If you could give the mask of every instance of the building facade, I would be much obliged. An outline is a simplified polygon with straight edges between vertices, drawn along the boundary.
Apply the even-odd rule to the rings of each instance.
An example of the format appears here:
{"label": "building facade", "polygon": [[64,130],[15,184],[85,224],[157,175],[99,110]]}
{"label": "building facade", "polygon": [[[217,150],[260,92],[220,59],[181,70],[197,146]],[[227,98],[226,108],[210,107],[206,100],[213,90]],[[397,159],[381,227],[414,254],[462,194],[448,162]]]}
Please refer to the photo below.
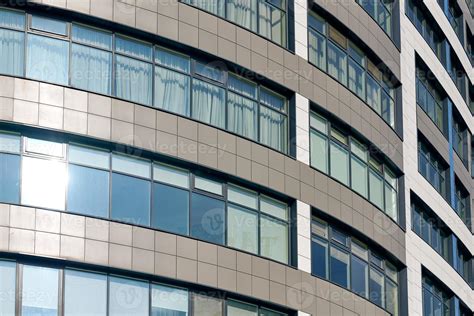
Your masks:
{"label": "building facade", "polygon": [[472,1],[458,0],[342,0],[6,0],[0,4],[0,315],[86,315],[233,316],[440,315],[459,316],[474,315],[474,231],[472,209],[474,162],[472,134],[474,130],[474,22]]}

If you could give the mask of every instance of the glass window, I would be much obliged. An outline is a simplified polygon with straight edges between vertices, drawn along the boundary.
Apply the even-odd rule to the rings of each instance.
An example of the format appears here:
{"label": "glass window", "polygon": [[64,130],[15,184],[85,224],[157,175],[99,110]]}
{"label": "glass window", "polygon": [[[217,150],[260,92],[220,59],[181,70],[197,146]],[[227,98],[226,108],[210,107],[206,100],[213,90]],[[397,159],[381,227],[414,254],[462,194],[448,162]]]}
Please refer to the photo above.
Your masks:
{"label": "glass window", "polygon": [[285,116],[277,112],[265,107],[260,107],[260,141],[261,143],[277,150],[285,152],[286,151],[287,137],[287,121]]}
{"label": "glass window", "polygon": [[[0,300],[0,315],[15,315],[15,304],[16,282],[16,263],[7,261],[0,261],[0,293],[2,293]],[[0,17],[2,16],[0,10]]]}
{"label": "glass window", "polygon": [[323,136],[319,133],[312,130],[310,131],[311,147],[311,165],[324,173],[328,172],[328,138]]}
{"label": "glass window", "polygon": [[135,59],[119,55],[115,55],[115,61],[116,65],[115,70],[115,93],[117,97],[141,104],[150,105],[152,104],[152,78],[153,68],[151,64]]}
{"label": "glass window", "polygon": [[284,263],[288,263],[288,225],[271,219],[261,214],[260,221],[260,243],[261,255]]}
{"label": "glass window", "polygon": [[66,36],[68,31],[68,26],[66,22],[46,17],[42,16],[32,15],[31,18],[31,28],[33,29],[56,34]]}
{"label": "glass window", "polygon": [[212,80],[218,82],[224,82],[225,74],[223,71],[217,68],[210,65],[206,65],[202,63],[198,62],[196,62],[195,67],[195,72],[201,76]]}
{"label": "glass window", "polygon": [[334,142],[330,142],[330,148],[331,166],[330,168],[331,172],[331,176],[346,185],[350,184],[349,183],[349,155],[346,149],[339,145]]}
{"label": "glass window", "polygon": [[288,218],[288,209],[287,204],[278,201],[267,197],[265,196],[261,196],[260,203],[260,207],[261,211],[265,213],[281,219],[283,220],[287,220]]}
{"label": "glass window", "polygon": [[226,0],[226,14],[228,19],[233,22],[237,24],[253,31],[257,33],[257,1],[239,0]]}
{"label": "glass window", "polygon": [[58,270],[49,268],[32,266],[23,266],[23,276],[22,301],[21,314],[24,316],[29,316],[44,315],[51,316],[58,315],[59,277]]}
{"label": "glass window", "polygon": [[19,203],[20,195],[20,156],[16,155],[6,154],[0,153],[0,202],[7,203]]}
{"label": "glass window", "polygon": [[268,3],[268,1],[259,0],[259,34],[283,46],[286,46],[286,27],[285,14],[279,9]]}
{"label": "glass window", "polygon": [[124,315],[131,315],[142,316],[149,315],[149,283],[135,280],[115,277],[109,277],[109,316]]}
{"label": "glass window", "polygon": [[108,32],[76,24],[72,24],[72,37],[73,41],[100,48],[108,50],[112,50],[112,34]]}
{"label": "glass window", "polygon": [[326,223],[321,220],[317,218],[313,218],[311,225],[311,229],[312,233],[322,237],[326,239],[328,238],[328,227],[327,223]]}
{"label": "glass window", "polygon": [[237,206],[229,205],[227,211],[227,243],[229,246],[244,250],[253,253],[258,253],[258,218],[257,213]]}
{"label": "glass window", "polygon": [[207,296],[197,294],[193,294],[193,315],[198,316],[223,316],[223,301],[219,299]]}
{"label": "glass window", "polygon": [[332,230],[332,234],[331,238],[333,242],[334,241],[346,247],[350,246],[349,245],[349,241],[348,236],[344,233],[334,228]]}
{"label": "glass window", "polygon": [[104,171],[70,164],[68,170],[69,174],[68,183],[68,198],[67,207],[69,211],[86,215],[101,217],[108,217],[109,203],[109,171]]}
{"label": "glass window", "polygon": [[327,270],[328,270],[328,242],[316,237],[312,237],[312,274],[322,278],[327,278],[328,276]]}
{"label": "glass window", "polygon": [[64,147],[62,143],[55,142],[42,140],[41,139],[27,138],[26,141],[26,152],[39,154],[61,158],[65,157],[64,156]]}
{"label": "glass window", "polygon": [[367,297],[368,283],[368,266],[367,262],[362,260],[355,256],[351,256],[351,287],[354,292],[364,297]]}
{"label": "glass window", "polygon": [[366,164],[354,155],[351,155],[351,187],[357,192],[363,196],[367,198],[368,194],[368,168]]}
{"label": "glass window", "polygon": [[197,176],[195,178],[195,188],[219,195],[222,195],[223,193],[222,183],[201,177]]}
{"label": "glass window", "polygon": [[65,270],[64,311],[64,316],[80,316],[82,315],[107,316],[107,275],[71,270]]}
{"label": "glass window", "polygon": [[64,85],[68,85],[69,65],[69,42],[63,40],[31,34],[28,34],[28,48],[26,70],[26,76],[29,78]]}
{"label": "glass window", "polygon": [[[0,54],[2,57],[0,61],[0,73],[8,75],[17,76],[23,76],[24,70],[24,40],[25,36],[23,32],[14,31],[12,30],[0,29]],[[0,11],[1,16],[2,11]]]}
{"label": "glass window", "polygon": [[381,88],[379,84],[370,76],[367,76],[367,104],[369,104],[377,113],[381,114]]}
{"label": "glass window", "polygon": [[1,8],[3,9],[0,9],[0,26],[4,27],[17,29],[22,30],[24,30],[25,26],[25,13],[23,12],[5,9]]}
{"label": "glass window", "polygon": [[350,90],[352,91],[362,99],[365,100],[365,72],[363,68],[356,62],[351,58],[349,58],[349,62],[348,75],[349,84],[348,85]]}
{"label": "glass window", "polygon": [[131,223],[135,225],[144,225],[148,226],[150,223],[150,205],[151,183],[148,181],[136,178],[115,173],[112,173],[112,192],[111,201],[112,205],[111,214],[111,219],[119,220]]}
{"label": "glass window", "polygon": [[137,58],[152,61],[152,47],[150,44],[146,43],[130,38],[126,38],[122,36],[116,36],[115,41],[115,48],[116,52],[124,54],[133,57]]}
{"label": "glass window", "polygon": [[393,188],[386,184],[385,185],[385,210],[388,216],[389,215],[393,220],[397,221],[398,219],[397,196],[397,192]]}
{"label": "glass window", "polygon": [[326,72],[326,39],[323,35],[309,28],[308,40],[309,38],[309,61],[319,68]]}
{"label": "glass window", "polygon": [[358,241],[354,239],[353,239],[351,243],[351,249],[352,253],[356,255],[362,259],[366,261],[368,261],[368,252],[367,247]]}
{"label": "glass window", "polygon": [[0,131],[0,151],[4,152],[13,153],[20,153],[20,136],[16,134],[1,133]]}
{"label": "glass window", "polygon": [[329,41],[328,44],[328,74],[335,78],[337,80],[344,85],[347,85],[347,79],[346,75],[347,67],[347,55],[339,48],[336,45]]}
{"label": "glass window", "polygon": [[227,316],[257,316],[257,312],[258,310],[257,306],[243,303],[231,300],[228,300],[226,305],[227,307]]}
{"label": "glass window", "polygon": [[382,273],[371,267],[370,272],[370,286],[369,297],[370,301],[371,301],[379,306],[383,307],[384,305],[384,277]]}
{"label": "glass window", "polygon": [[55,209],[64,210],[65,204],[65,190],[67,178],[65,163],[54,161],[27,157],[23,157],[22,174],[22,204]]}
{"label": "glass window", "polygon": [[281,313],[266,309],[262,308],[261,307],[259,311],[260,315],[261,316],[287,316],[287,314]]}
{"label": "glass window", "polygon": [[245,189],[231,184],[229,184],[228,187],[228,193],[227,193],[229,202],[230,201],[253,209],[258,209],[258,196],[256,192]]}
{"label": "glass window", "polygon": [[188,234],[189,212],[189,191],[158,183],[154,183],[153,198],[152,227],[184,235]]}
{"label": "glass window", "polygon": [[370,201],[380,208],[383,209],[383,180],[381,176],[376,173],[371,169],[369,171],[369,185]]}
{"label": "glass window", "polygon": [[190,116],[190,102],[189,98],[190,84],[190,80],[189,76],[182,74],[178,72],[161,67],[155,66],[155,85],[154,106],[181,115]]}
{"label": "glass window", "polygon": [[286,112],[286,103],[285,99],[281,96],[267,89],[261,88],[260,91],[260,102],[265,105],[269,107],[277,110],[281,112]]}
{"label": "glass window", "polygon": [[330,252],[331,256],[330,257],[330,280],[339,285],[343,287],[348,288],[349,284],[349,254],[335,247],[331,247]]}
{"label": "glass window", "polygon": [[155,61],[156,63],[169,68],[183,72],[188,73],[190,72],[190,59],[188,56],[179,54],[167,49],[159,47],[155,47]]}
{"label": "glass window", "polygon": [[182,289],[155,284],[152,286],[151,309],[151,314],[154,316],[188,316],[188,291]]}
{"label": "glass window", "polygon": [[322,134],[327,135],[328,133],[328,122],[326,119],[319,115],[314,113],[315,112],[311,112],[310,119],[310,126],[315,129],[322,133]]}
{"label": "glass window", "polygon": [[98,93],[110,95],[111,91],[112,65],[112,53],[98,49],[73,43],[71,47],[71,86],[73,87]]}
{"label": "glass window", "polygon": [[255,140],[257,140],[258,132],[258,103],[252,100],[231,92],[228,92],[227,96],[228,106],[228,129],[231,131],[248,138]]}
{"label": "glass window", "polygon": [[220,244],[224,244],[225,214],[225,209],[224,211],[225,204],[223,201],[199,194],[194,193],[192,194],[191,211],[191,236],[214,243]]}
{"label": "glass window", "polygon": [[421,235],[421,215],[417,208],[414,205],[413,207],[413,212],[412,227],[416,234]]}
{"label": "glass window", "polygon": [[193,103],[192,106],[192,118],[220,128],[225,128],[225,90],[216,86],[197,79],[193,79],[192,96]]}
{"label": "glass window", "polygon": [[82,165],[99,168],[106,169],[110,169],[110,153],[108,152],[95,149],[88,147],[78,146],[70,144],[68,147],[69,149],[69,162]]}
{"label": "glass window", "polygon": [[231,73],[229,73],[229,78],[228,76],[227,84],[229,89],[236,92],[245,97],[247,97],[253,99],[257,99],[257,85],[254,83]]}
{"label": "glass window", "polygon": [[154,180],[170,184],[176,186],[184,188],[189,188],[189,172],[185,170],[175,168],[167,165],[161,164],[154,164],[153,166]]}
{"label": "glass window", "polygon": [[115,171],[126,173],[128,174],[146,178],[150,178],[151,174],[151,165],[149,161],[145,160],[138,159],[128,156],[112,154],[112,169]]}

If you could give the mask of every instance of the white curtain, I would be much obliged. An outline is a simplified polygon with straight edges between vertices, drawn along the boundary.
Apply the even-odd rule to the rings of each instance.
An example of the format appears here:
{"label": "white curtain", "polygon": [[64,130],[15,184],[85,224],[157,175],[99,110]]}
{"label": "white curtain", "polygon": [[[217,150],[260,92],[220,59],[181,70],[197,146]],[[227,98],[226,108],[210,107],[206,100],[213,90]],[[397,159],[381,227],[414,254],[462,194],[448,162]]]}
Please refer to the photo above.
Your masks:
{"label": "white curtain", "polygon": [[239,25],[249,29],[253,31],[257,31],[257,0],[228,0],[226,5],[227,11],[227,18],[232,21]]}
{"label": "white curtain", "polygon": [[225,116],[224,89],[218,87],[199,80],[193,80],[192,107],[192,117],[203,122],[222,128],[225,128]]}
{"label": "white curtain", "polygon": [[58,84],[67,85],[68,83],[69,55],[69,43],[70,42],[52,38],[29,34],[28,39],[27,70],[27,77]]}
{"label": "white curtain", "polygon": [[116,58],[116,96],[133,102],[147,105],[151,105],[152,101],[152,65],[135,59],[117,55]]}
{"label": "white curtain", "polygon": [[103,94],[110,94],[111,92],[112,55],[108,52],[76,44],[72,44],[71,80],[72,86],[82,89]]}
{"label": "white curtain", "polygon": [[112,45],[112,37],[111,33],[107,33],[102,31],[100,31],[86,27],[77,25],[73,25],[72,30],[72,40],[100,48],[111,49]]}
{"label": "white curtain", "polygon": [[276,112],[265,107],[261,106],[260,111],[260,142],[273,148],[280,151],[286,151],[286,118],[282,115]]}
{"label": "white curtain", "polygon": [[0,29],[0,73],[17,76],[22,76],[24,67],[24,33],[15,31]]}
{"label": "white curtain", "polygon": [[189,91],[190,80],[188,76],[160,67],[155,67],[155,106],[162,109],[182,115],[190,116]]}
{"label": "white curtain", "polygon": [[252,139],[257,140],[257,109],[258,105],[256,102],[233,93],[229,92],[228,95],[228,129],[238,134]]}

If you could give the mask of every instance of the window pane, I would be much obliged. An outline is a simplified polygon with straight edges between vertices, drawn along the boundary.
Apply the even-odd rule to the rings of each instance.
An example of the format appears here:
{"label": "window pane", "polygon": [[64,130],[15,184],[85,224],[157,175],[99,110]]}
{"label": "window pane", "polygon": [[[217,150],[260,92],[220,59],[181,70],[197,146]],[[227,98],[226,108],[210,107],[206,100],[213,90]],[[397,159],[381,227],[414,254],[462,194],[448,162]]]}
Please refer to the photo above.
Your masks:
{"label": "window pane", "polygon": [[260,201],[260,210],[265,213],[281,219],[283,220],[287,220],[288,218],[288,209],[287,204],[278,201],[264,196],[261,196]]}
{"label": "window pane", "polygon": [[367,295],[368,281],[368,264],[364,261],[355,256],[352,256],[351,263],[351,283],[352,291],[364,297],[368,296]]}
{"label": "window pane", "polygon": [[[256,84],[245,79],[239,77],[230,73],[227,82],[228,88],[246,97],[252,98],[253,99],[257,99],[257,86]],[[242,1],[240,0],[234,0],[237,1]]]}
{"label": "window pane", "polygon": [[258,251],[258,218],[257,213],[237,206],[229,205],[228,207],[227,222],[227,235],[228,233],[227,243],[229,246],[244,250],[256,254]]}
{"label": "window pane", "polygon": [[200,75],[214,81],[220,82],[224,82],[224,76],[225,76],[224,72],[216,67],[215,67],[210,64],[206,65],[199,62],[196,62],[195,67],[195,72]]}
{"label": "window pane", "polygon": [[382,307],[384,307],[384,275],[373,268],[371,268],[370,271],[370,286],[369,299],[374,303]]}
{"label": "window pane", "polygon": [[0,202],[7,203],[19,203],[20,195],[19,193],[20,189],[20,156],[17,155],[5,154],[0,153]]}
{"label": "window pane", "polygon": [[73,145],[69,145],[69,162],[94,167],[105,169],[109,170],[110,166],[110,153],[108,152],[80,146]]}
{"label": "window pane", "polygon": [[35,316],[39,315],[44,316],[51,316],[58,315],[58,307],[59,271],[55,269],[32,266],[23,266],[22,311],[22,316]]}
{"label": "window pane", "polygon": [[194,78],[193,82],[192,93],[192,98],[193,102],[192,107],[192,117],[197,120],[222,128],[225,128],[225,90],[216,86]]}
{"label": "window pane", "polygon": [[208,179],[197,176],[195,178],[195,188],[203,190],[214,194],[220,195],[224,194],[223,193],[222,183]]}
{"label": "window pane", "polygon": [[65,270],[65,274],[64,313],[65,316],[79,316],[84,315],[105,316],[107,312],[107,275],[70,270]]}
{"label": "window pane", "polygon": [[231,300],[227,300],[227,316],[257,316],[257,306],[246,304],[239,302]]}
{"label": "window pane", "polygon": [[369,104],[377,113],[381,114],[381,88],[379,84],[370,76],[367,76],[367,104]]}
{"label": "window pane", "polygon": [[157,183],[154,183],[153,200],[152,227],[179,234],[188,235],[189,209],[189,191],[172,187],[170,186]]}
{"label": "window pane", "polygon": [[[0,61],[0,73],[9,75],[18,76],[23,76],[24,70],[24,33],[10,30],[0,29],[0,54],[2,57]],[[0,17],[2,12],[0,11]]]}
{"label": "window pane", "polygon": [[315,129],[321,132],[322,134],[327,135],[328,133],[328,123],[326,119],[321,116],[317,114],[312,112],[310,115],[310,126]]}
{"label": "window pane", "polygon": [[16,134],[2,133],[0,133],[0,151],[4,152],[15,153],[20,153],[20,136]]}
{"label": "window pane", "polygon": [[347,55],[340,49],[336,45],[329,41],[328,44],[328,73],[345,86],[347,83],[346,73],[347,65]]}
{"label": "window pane", "polygon": [[205,196],[200,194],[193,193],[191,205],[192,206],[191,215],[191,236],[214,243],[220,244],[224,244],[225,217],[225,213],[224,209],[225,205],[223,201]]}
{"label": "window pane", "polygon": [[202,295],[194,294],[193,297],[193,316],[223,316],[223,304],[222,300]]}
{"label": "window pane", "polygon": [[386,184],[385,187],[385,211],[393,220],[397,221],[398,217],[397,206],[397,192],[392,188]]}
{"label": "window pane", "polygon": [[358,64],[350,58],[349,61],[349,69],[348,73],[349,85],[349,89],[352,91],[357,95],[364,100],[365,100],[365,72],[363,68]]}
{"label": "window pane", "polygon": [[287,316],[287,314],[277,312],[266,309],[260,308],[259,312],[260,314],[260,316]]}
{"label": "window pane", "polygon": [[172,287],[161,285],[155,285],[155,283],[152,287],[152,301],[151,306],[152,309],[151,314],[154,316],[188,316],[188,291]]}
{"label": "window pane", "polygon": [[65,204],[65,187],[67,179],[66,168],[66,164],[59,162],[27,157],[23,157],[22,176],[22,202],[23,204],[54,209],[64,210]]}
{"label": "window pane", "polygon": [[[16,282],[16,263],[7,261],[0,261],[0,291],[2,294],[0,298],[0,315],[15,315],[15,304]],[[0,12],[0,18],[1,16],[1,10]]]}
{"label": "window pane", "polygon": [[245,137],[257,140],[258,134],[258,118],[257,114],[258,110],[258,103],[256,102],[231,92],[228,92],[227,98],[228,102],[228,128],[229,130]]}
{"label": "window pane", "polygon": [[335,247],[331,247],[330,272],[330,280],[339,285],[343,287],[348,288],[349,284],[349,254],[340,250]]}
{"label": "window pane", "polygon": [[128,315],[141,316],[149,315],[149,283],[134,280],[115,277],[110,277],[109,292],[109,316],[123,315],[124,316]]}
{"label": "window pane", "polygon": [[333,228],[332,229],[332,234],[331,238],[333,242],[334,241],[346,247],[350,246],[349,245],[349,241],[348,236],[344,233],[340,231]]}
{"label": "window pane", "polygon": [[71,79],[71,85],[76,88],[109,95],[111,94],[112,62],[112,54],[109,52],[77,44],[72,44]]}
{"label": "window pane", "polygon": [[127,57],[116,55],[115,84],[115,92],[117,97],[142,104],[148,105],[152,105],[152,76],[153,68],[151,64]]}
{"label": "window pane", "polygon": [[260,101],[261,103],[266,105],[271,108],[273,108],[281,112],[286,112],[286,100],[282,96],[278,95],[267,89],[261,88],[260,91]]}
{"label": "window pane", "polygon": [[184,0],[183,2],[191,4],[204,10],[214,14],[217,15],[224,17],[225,9],[224,4],[224,0],[211,1],[205,0]]}
{"label": "window pane", "polygon": [[114,173],[112,175],[112,206],[111,215],[112,219],[124,221],[137,225],[150,225],[150,205],[151,185],[149,181]]}
{"label": "window pane", "polygon": [[377,174],[372,170],[370,168],[369,173],[369,180],[370,200],[371,202],[381,209],[383,209],[383,179]]}
{"label": "window pane", "polygon": [[279,151],[286,152],[287,138],[287,121],[285,116],[277,112],[261,106],[260,109],[260,142],[263,144],[275,149]]}
{"label": "window pane", "polygon": [[368,183],[368,169],[367,165],[353,155],[351,158],[351,185],[353,189],[364,197],[367,197],[368,193],[367,191]]}
{"label": "window pane", "polygon": [[288,263],[288,225],[284,223],[278,222],[267,217],[261,214],[260,221],[260,241],[261,255],[284,263]]}
{"label": "window pane", "polygon": [[188,171],[175,168],[162,164],[153,164],[153,174],[154,172],[153,178],[154,180],[170,184],[176,186],[184,188],[189,188],[189,173]]}
{"label": "window pane", "polygon": [[257,31],[257,1],[253,0],[228,0],[226,4],[227,14],[227,19],[239,25],[251,30],[255,32]]}
{"label": "window pane", "polygon": [[421,215],[418,210],[415,206],[413,206],[413,210],[412,214],[413,214],[412,224],[412,228],[415,233],[419,235],[421,235]]}
{"label": "window pane", "polygon": [[308,38],[309,48],[309,61],[322,70],[326,72],[326,38],[317,32],[309,28]]}
{"label": "window pane", "polygon": [[312,274],[322,278],[328,278],[327,272],[328,262],[328,243],[317,238],[312,238],[312,261],[311,259],[312,267]]}
{"label": "window pane", "polygon": [[319,133],[312,130],[310,132],[311,146],[310,144],[311,154],[311,165],[324,173],[328,173],[328,142],[327,137],[323,136]]}
{"label": "window pane", "polygon": [[69,57],[69,42],[61,40],[32,34],[28,34],[28,48],[26,70],[26,76],[29,78],[64,85],[68,85]]}
{"label": "window pane", "polygon": [[349,155],[347,151],[339,145],[331,141],[330,146],[330,154],[331,176],[343,183],[343,184],[348,185],[349,183]]}
{"label": "window pane", "polygon": [[69,211],[99,217],[108,217],[109,205],[109,171],[105,171],[69,164],[68,202],[67,205]]}
{"label": "window pane", "polygon": [[0,9],[0,26],[10,28],[18,29],[23,30],[25,27],[25,13],[23,12],[14,11],[12,10]]}
{"label": "window pane", "polygon": [[115,41],[115,46],[116,52],[125,54],[134,57],[147,60],[152,60],[152,48],[149,44],[129,38],[122,37],[120,36],[116,36]]}
{"label": "window pane", "polygon": [[328,224],[316,218],[313,218],[311,225],[311,232],[326,239],[328,238]]}
{"label": "window pane", "polygon": [[151,178],[151,165],[150,161],[138,159],[128,156],[113,154],[112,157],[112,169],[115,171],[121,172],[146,178]]}
{"label": "window pane", "polygon": [[189,98],[190,84],[190,80],[189,76],[170,70],[160,67],[155,67],[155,101],[154,106],[171,112],[186,116],[190,116],[190,102]]}
{"label": "window pane", "polygon": [[184,72],[189,73],[190,69],[190,57],[179,54],[167,49],[156,47],[155,50],[155,63],[177,70]]}
{"label": "window pane", "polygon": [[32,14],[31,21],[31,28],[33,29],[40,30],[45,32],[57,34],[62,35],[67,35],[67,24],[66,22],[41,16],[33,15]]}
{"label": "window pane", "polygon": [[229,184],[228,187],[228,200],[235,203],[254,209],[258,209],[258,196],[256,192],[244,189],[231,184]]}
{"label": "window pane", "polygon": [[27,138],[26,147],[26,152],[34,153],[61,158],[65,157],[64,156],[64,147],[62,143],[55,142],[42,140],[41,139]]}
{"label": "window pane", "polygon": [[354,239],[352,239],[351,245],[351,249],[352,253],[356,255],[362,259],[366,261],[368,261],[368,251],[367,247],[358,241]]}
{"label": "window pane", "polygon": [[112,47],[112,34],[107,32],[80,25],[74,24],[72,26],[72,40],[78,42],[97,47],[110,50]]}
{"label": "window pane", "polygon": [[283,46],[286,46],[286,28],[285,15],[283,12],[269,4],[265,1],[259,0],[259,34]]}

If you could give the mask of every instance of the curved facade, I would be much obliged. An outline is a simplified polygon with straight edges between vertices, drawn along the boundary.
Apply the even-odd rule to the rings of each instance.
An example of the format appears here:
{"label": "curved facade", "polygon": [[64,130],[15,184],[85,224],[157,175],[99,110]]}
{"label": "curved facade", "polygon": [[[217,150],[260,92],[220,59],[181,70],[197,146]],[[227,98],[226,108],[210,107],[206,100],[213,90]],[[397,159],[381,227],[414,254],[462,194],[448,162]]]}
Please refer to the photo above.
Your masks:
{"label": "curved facade", "polygon": [[407,315],[472,315],[474,308],[474,246],[471,204],[472,178],[473,44],[473,21],[469,2],[457,1],[280,1],[39,0],[1,2],[0,11],[0,281],[2,315]]}

